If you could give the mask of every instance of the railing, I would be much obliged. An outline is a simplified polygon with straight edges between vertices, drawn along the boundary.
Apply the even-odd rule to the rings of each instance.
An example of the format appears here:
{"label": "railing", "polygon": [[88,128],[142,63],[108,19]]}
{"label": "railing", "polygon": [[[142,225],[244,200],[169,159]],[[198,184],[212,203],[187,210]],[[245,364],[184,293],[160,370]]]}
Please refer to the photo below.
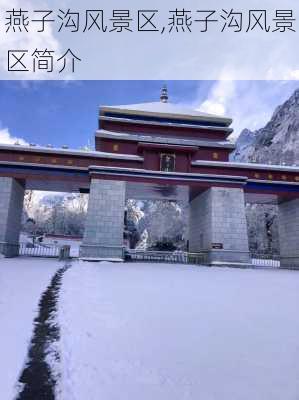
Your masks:
{"label": "railing", "polygon": [[[136,250],[124,250],[124,258],[126,262],[145,262],[164,263],[185,264],[208,265],[208,261],[207,252],[192,253],[176,251],[172,252]],[[4,242],[0,242],[0,253],[8,257],[24,256],[67,259],[70,258],[70,246],[60,246],[52,244],[46,244],[38,243],[34,244],[30,243],[11,244]],[[267,253],[251,252],[252,267],[257,268],[280,268],[280,255],[276,253]]]}
{"label": "railing", "polygon": [[207,264],[207,258],[206,253],[198,253],[176,252],[150,251],[135,250],[125,250],[125,262],[145,262],[166,263],[187,264],[191,264],[202,265]]}
{"label": "railing", "polygon": [[253,252],[251,253],[252,265],[256,267],[273,268],[280,268],[280,255],[275,253],[263,253]]}
{"label": "railing", "polygon": [[[167,263],[184,264],[207,265],[208,263],[207,253],[205,252],[198,253],[176,252],[151,251],[137,250],[125,250],[124,257],[126,262],[144,262]],[[252,266],[258,268],[280,268],[280,255],[272,253],[262,253],[252,252],[251,255],[252,262]]]}
{"label": "railing", "polygon": [[58,258],[60,253],[60,246],[54,245],[48,244],[50,245],[36,244],[34,245],[30,243],[20,243],[19,246],[19,255],[22,256],[41,257],[54,258]]}

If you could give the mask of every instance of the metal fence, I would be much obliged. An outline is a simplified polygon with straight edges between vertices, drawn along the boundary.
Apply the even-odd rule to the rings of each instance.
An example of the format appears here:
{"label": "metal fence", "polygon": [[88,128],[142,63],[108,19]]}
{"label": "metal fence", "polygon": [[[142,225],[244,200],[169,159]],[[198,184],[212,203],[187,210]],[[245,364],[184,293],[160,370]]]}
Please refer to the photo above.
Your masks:
{"label": "metal fence", "polygon": [[40,257],[53,258],[58,258],[60,253],[60,248],[62,247],[55,245],[44,245],[38,244],[34,245],[26,243],[20,243],[19,246],[19,255],[22,256]]}
{"label": "metal fence", "polygon": [[[147,262],[164,263],[187,264],[204,265],[208,265],[208,261],[207,252],[194,253],[182,252],[171,252],[155,251],[133,250],[125,250],[125,262]],[[257,268],[280,268],[280,255],[272,253],[262,253],[252,252],[251,255],[252,267]]]}
{"label": "metal fence", "polygon": [[27,242],[13,243],[1,242],[0,240],[0,254],[7,258],[11,258],[19,256],[39,257],[50,258],[58,258],[64,260],[71,258],[71,246],[63,244],[63,245],[38,243]]}
{"label": "metal fence", "polygon": [[271,253],[264,253],[252,252],[251,255],[252,264],[254,267],[275,268],[280,268],[280,256],[279,254]]}
{"label": "metal fence", "polygon": [[[192,253],[176,251],[172,252],[136,250],[124,250],[124,258],[126,262],[144,262],[165,263],[184,264],[209,265],[207,252]],[[34,257],[55,258],[66,259],[70,258],[70,246],[68,245],[61,246],[53,244],[43,244],[38,243],[34,244],[30,243],[10,244],[4,242],[0,242],[0,253],[7,257],[26,256]],[[268,253],[250,252],[252,267],[255,268],[280,268],[280,255],[275,253]]]}
{"label": "metal fence", "polygon": [[191,264],[202,265],[207,264],[207,258],[206,253],[198,253],[176,252],[150,251],[135,250],[125,250],[125,262],[147,262],[164,263],[187,264]]}

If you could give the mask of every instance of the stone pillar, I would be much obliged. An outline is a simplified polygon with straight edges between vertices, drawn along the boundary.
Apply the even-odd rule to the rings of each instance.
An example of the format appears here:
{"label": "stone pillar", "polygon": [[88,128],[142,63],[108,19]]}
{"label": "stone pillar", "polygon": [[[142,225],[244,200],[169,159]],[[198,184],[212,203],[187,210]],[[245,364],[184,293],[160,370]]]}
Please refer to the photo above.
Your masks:
{"label": "stone pillar", "polygon": [[281,263],[281,267],[286,267],[299,268],[299,199],[295,199],[289,201],[283,202],[279,204],[278,209],[279,234],[280,250]]}
{"label": "stone pillar", "polygon": [[87,217],[83,241],[80,251],[80,257],[83,259],[94,259],[101,260],[106,259],[119,260],[123,260],[123,240],[124,222],[125,194],[126,184],[125,182],[94,179],[91,180],[90,190]]}
{"label": "stone pillar", "polygon": [[19,252],[19,238],[21,226],[21,221],[24,197],[24,186],[18,181],[12,178],[0,177],[0,253],[5,255],[7,257],[11,257],[18,256]]}
{"label": "stone pillar", "polygon": [[249,252],[246,215],[245,214],[245,205],[243,189],[235,188],[224,188],[212,187],[196,197],[190,204],[189,246],[190,252],[201,252],[203,251],[207,253],[207,260],[209,264],[214,265],[232,264],[233,265],[248,266],[251,262]]}

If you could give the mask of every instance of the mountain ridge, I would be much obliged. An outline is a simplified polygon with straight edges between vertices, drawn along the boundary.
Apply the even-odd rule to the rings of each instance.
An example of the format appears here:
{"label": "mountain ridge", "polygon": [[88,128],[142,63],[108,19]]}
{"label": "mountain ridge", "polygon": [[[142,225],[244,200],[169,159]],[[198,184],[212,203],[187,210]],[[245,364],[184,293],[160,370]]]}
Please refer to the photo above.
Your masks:
{"label": "mountain ridge", "polygon": [[289,99],[275,109],[270,120],[263,128],[253,131],[246,128],[241,133],[236,142],[236,148],[231,157],[232,161],[254,162],[263,163],[276,164],[295,165],[299,164],[299,88],[294,91]]}

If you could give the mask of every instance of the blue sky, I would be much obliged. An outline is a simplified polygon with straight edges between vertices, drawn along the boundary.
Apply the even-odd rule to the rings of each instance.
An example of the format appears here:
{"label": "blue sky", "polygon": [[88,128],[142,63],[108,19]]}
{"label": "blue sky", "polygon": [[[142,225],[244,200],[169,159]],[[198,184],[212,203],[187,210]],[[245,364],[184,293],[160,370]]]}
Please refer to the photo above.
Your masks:
{"label": "blue sky", "polygon": [[[58,81],[20,82],[1,81],[0,86],[0,114],[1,128],[8,128],[11,135],[15,137],[20,137],[27,141],[42,144],[51,144],[60,146],[66,144],[76,148],[87,144],[88,140],[93,138],[97,127],[98,109],[100,105],[126,104],[149,101],[158,101],[163,82],[137,81],[76,81],[62,82]],[[179,102],[188,97],[191,102],[197,98],[197,82],[169,82],[169,89],[172,101]],[[203,86],[211,86],[212,83],[204,83]]]}
{"label": "blue sky", "polygon": [[[61,146],[65,144],[72,148],[78,148],[87,144],[89,140],[93,143],[94,133],[97,127],[98,109],[99,105],[111,105],[158,101],[161,87],[165,82],[158,81],[37,81],[0,81],[0,142],[13,142],[15,138],[20,138],[28,143],[32,142],[42,145],[51,144],[55,146]],[[170,101],[183,104],[203,111],[228,115],[235,119],[234,126],[237,135],[243,128],[256,129],[262,127],[269,119],[275,108],[288,98],[299,85],[297,81],[171,81],[167,83],[169,91]]]}

